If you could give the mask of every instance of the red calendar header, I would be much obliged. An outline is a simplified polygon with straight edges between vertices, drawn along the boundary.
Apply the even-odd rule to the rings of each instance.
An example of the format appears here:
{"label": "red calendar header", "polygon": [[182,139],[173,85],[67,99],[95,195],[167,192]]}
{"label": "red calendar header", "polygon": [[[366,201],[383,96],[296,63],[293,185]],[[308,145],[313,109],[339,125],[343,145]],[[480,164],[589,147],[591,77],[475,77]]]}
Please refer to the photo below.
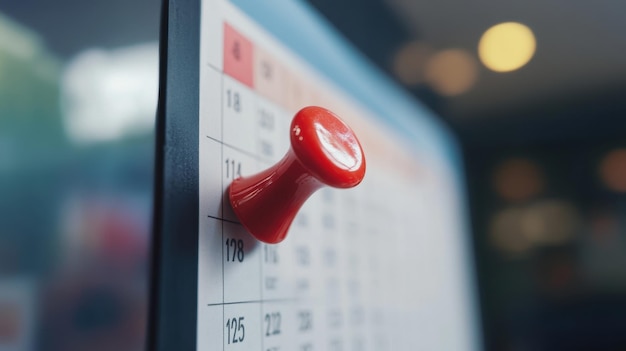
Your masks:
{"label": "red calendar header", "polygon": [[227,23],[224,23],[224,55],[223,64],[225,73],[251,88],[253,87],[253,61],[254,55],[252,42],[239,33]]}

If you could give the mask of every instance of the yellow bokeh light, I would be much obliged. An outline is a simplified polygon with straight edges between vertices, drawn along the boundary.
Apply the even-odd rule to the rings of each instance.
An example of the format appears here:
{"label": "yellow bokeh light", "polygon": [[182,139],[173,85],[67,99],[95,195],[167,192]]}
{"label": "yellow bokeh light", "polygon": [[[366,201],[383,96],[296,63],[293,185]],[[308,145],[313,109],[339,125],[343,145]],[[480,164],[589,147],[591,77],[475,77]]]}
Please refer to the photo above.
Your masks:
{"label": "yellow bokeh light", "polygon": [[505,22],[493,26],[484,33],[479,41],[478,52],[480,59],[487,68],[497,72],[509,72],[520,68],[529,62],[536,50],[536,42],[535,37],[531,29],[521,23],[513,22]]}

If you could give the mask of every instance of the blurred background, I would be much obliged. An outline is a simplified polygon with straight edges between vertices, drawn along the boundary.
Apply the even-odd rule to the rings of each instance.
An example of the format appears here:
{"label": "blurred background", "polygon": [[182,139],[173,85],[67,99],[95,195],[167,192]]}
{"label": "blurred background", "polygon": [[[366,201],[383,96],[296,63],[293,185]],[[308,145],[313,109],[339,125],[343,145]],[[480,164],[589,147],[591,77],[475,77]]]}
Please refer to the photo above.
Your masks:
{"label": "blurred background", "polygon": [[160,1],[149,0],[131,1],[2,1],[0,5],[0,350],[140,350],[144,349],[148,288],[148,267],[153,174],[154,125],[158,88],[158,49]]}
{"label": "blurred background", "polygon": [[[626,350],[626,34],[626,3],[611,1],[468,1],[361,0],[357,8],[349,1],[310,0],[311,5],[384,71],[433,110],[455,131],[464,148],[485,343],[487,350]],[[153,170],[154,123],[158,86],[158,45],[160,0],[56,1],[52,2],[0,0],[0,350],[140,350],[144,348]]]}

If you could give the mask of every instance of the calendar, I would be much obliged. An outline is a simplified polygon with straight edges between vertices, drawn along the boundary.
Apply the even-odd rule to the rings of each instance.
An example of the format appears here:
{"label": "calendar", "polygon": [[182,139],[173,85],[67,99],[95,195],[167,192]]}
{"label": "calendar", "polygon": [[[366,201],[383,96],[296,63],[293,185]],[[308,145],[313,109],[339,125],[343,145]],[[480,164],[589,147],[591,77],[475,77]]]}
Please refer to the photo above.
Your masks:
{"label": "calendar", "polygon": [[[372,103],[347,87],[327,72],[338,54],[324,37],[326,29],[302,36],[271,23],[295,21],[295,26],[307,26],[309,19],[298,22],[297,17],[312,10],[297,1],[261,2],[203,0],[200,5],[200,33],[198,171],[198,253],[196,350],[205,351],[256,350],[262,351],[441,350],[473,350],[478,347],[477,326],[470,274],[462,191],[458,172],[442,144],[436,123],[423,107],[413,106],[408,122],[396,118],[395,113],[403,114],[407,107]],[[248,234],[229,206],[226,190],[233,179],[266,169],[282,158],[289,148],[289,125],[295,113],[305,106],[321,106],[334,112],[353,129],[361,142],[368,165],[363,183],[352,189],[324,188],[313,195],[299,211],[284,242],[273,245],[261,243]],[[315,59],[306,55],[306,50],[294,49],[293,42],[308,41],[299,45],[318,53]]]}

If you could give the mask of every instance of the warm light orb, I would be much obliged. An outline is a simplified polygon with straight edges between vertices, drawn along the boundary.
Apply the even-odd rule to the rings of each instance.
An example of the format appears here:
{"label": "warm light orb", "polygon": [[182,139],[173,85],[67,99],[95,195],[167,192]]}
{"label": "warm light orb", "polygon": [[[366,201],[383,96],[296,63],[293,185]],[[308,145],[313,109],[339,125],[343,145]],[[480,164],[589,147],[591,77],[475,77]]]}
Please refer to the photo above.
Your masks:
{"label": "warm light orb", "polygon": [[425,78],[429,85],[438,93],[445,96],[455,96],[467,92],[475,83],[478,76],[478,72],[476,60],[466,51],[459,49],[447,49],[433,55],[428,61],[425,68]]}
{"label": "warm light orb", "polygon": [[395,55],[392,68],[395,75],[403,84],[410,86],[414,86],[423,82],[424,78],[424,67],[429,58],[432,54],[432,49],[425,43],[418,41],[413,41],[406,44],[397,51]]}
{"label": "warm light orb", "polygon": [[606,186],[611,190],[622,193],[626,193],[626,149],[621,148],[610,151],[601,162],[599,171],[600,177]]}
{"label": "warm light orb", "polygon": [[514,202],[519,202],[528,200],[541,193],[545,186],[545,181],[543,172],[537,163],[529,159],[523,158],[510,158],[498,165],[494,172],[492,183],[498,195],[506,200]]}
{"label": "warm light orb", "polygon": [[487,68],[497,72],[507,72],[516,70],[528,63],[535,53],[536,47],[536,42],[534,34],[530,28],[520,23],[514,22],[505,22],[493,26],[484,33],[479,41],[478,52],[480,59]]}

